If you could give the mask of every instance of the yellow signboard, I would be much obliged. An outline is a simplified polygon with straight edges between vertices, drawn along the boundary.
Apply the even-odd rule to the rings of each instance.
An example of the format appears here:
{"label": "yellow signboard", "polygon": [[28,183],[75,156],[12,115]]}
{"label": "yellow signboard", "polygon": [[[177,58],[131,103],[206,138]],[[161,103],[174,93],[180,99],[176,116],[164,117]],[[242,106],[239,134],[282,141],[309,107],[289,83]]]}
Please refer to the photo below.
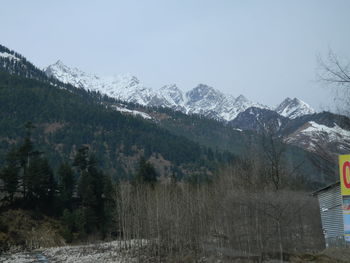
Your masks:
{"label": "yellow signboard", "polygon": [[346,196],[349,195],[350,197],[350,155],[339,155],[339,163],[340,175],[341,189],[341,193],[344,197],[345,194]]}

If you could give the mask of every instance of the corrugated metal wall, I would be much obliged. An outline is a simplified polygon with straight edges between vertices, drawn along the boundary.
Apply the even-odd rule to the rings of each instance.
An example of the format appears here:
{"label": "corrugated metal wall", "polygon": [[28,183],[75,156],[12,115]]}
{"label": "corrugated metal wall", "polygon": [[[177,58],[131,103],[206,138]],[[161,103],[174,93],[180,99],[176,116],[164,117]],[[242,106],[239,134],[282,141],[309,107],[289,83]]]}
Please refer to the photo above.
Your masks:
{"label": "corrugated metal wall", "polygon": [[324,191],[318,192],[318,198],[320,206],[321,219],[327,248],[328,247],[339,246],[344,246],[344,230],[343,219],[342,202],[342,198],[340,190],[340,184],[330,188]]}

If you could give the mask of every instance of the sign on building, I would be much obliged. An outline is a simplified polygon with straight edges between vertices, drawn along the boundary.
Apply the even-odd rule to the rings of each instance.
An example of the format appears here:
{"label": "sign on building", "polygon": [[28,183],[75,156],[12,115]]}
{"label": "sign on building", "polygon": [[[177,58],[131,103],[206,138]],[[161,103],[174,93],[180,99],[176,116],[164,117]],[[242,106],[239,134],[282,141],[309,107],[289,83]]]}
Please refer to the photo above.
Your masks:
{"label": "sign on building", "polygon": [[346,242],[350,242],[350,155],[340,155],[339,158],[340,181],[341,183],[342,205],[343,214],[344,228],[344,237]]}

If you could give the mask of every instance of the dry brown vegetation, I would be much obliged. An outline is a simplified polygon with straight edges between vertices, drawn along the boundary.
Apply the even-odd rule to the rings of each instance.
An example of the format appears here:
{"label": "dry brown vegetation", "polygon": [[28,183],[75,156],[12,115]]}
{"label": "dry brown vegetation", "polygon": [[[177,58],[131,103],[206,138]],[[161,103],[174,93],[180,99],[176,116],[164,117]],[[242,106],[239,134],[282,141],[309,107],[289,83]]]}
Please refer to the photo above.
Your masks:
{"label": "dry brown vegetation", "polygon": [[213,182],[207,183],[179,183],[173,182],[154,185],[134,184],[123,182],[118,185],[115,199],[117,204],[116,221],[123,240],[134,239],[138,240],[147,239],[148,243],[145,249],[150,257],[159,262],[182,260],[190,256],[192,262],[204,257],[218,257],[230,260],[252,260],[259,261],[271,258],[288,260],[295,254],[313,251],[322,250],[324,245],[321,230],[318,205],[317,200],[304,191],[295,191],[281,183],[277,191],[274,183],[258,174],[259,169],[252,164],[244,168],[236,166],[223,170]]}
{"label": "dry brown vegetation", "polygon": [[59,233],[59,228],[60,226],[58,222],[50,218],[36,214],[36,213],[19,209],[17,210],[10,210],[0,213],[0,252],[6,250],[26,250],[63,245],[65,244],[64,240]]}

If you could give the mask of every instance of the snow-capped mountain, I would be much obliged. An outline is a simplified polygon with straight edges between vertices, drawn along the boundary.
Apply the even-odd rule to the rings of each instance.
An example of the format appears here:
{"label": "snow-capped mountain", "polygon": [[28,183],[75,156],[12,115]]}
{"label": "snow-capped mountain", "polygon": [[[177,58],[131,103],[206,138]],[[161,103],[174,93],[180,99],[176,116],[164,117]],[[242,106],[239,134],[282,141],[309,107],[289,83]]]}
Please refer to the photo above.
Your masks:
{"label": "snow-capped mountain", "polygon": [[44,69],[45,73],[49,76],[52,76],[64,83],[72,85],[76,87],[91,91],[99,92],[113,98],[142,105],[153,106],[163,106],[164,102],[162,97],[152,89],[144,86],[136,77],[130,74],[120,75],[110,78],[103,78],[90,74],[84,72],[76,68],[71,68],[65,65],[60,60]]}
{"label": "snow-capped mountain", "polygon": [[330,153],[345,154],[350,151],[350,131],[343,128],[339,126],[335,123],[331,126],[320,124],[314,121],[310,121],[305,123],[301,126],[294,132],[285,137],[285,142],[299,146],[308,150],[317,152],[321,149],[326,149]]}
{"label": "snow-capped mountain", "polygon": [[174,84],[164,86],[158,90],[147,87],[134,76],[129,74],[121,75],[111,78],[103,78],[90,74],[84,72],[76,68],[71,68],[65,65],[60,60],[44,69],[45,73],[49,76],[55,77],[62,82],[71,84],[71,85],[91,91],[95,91],[117,99],[129,102],[137,103],[144,106],[156,106],[167,107],[184,112],[188,114],[199,114],[219,120],[231,121],[241,112],[250,107],[267,108],[269,107],[260,104],[251,102],[242,95],[236,98],[231,95],[227,95],[211,87],[204,84],[200,84],[193,89],[185,93]]}
{"label": "snow-capped mountain", "polygon": [[231,95],[227,95],[209,86],[203,84],[199,84],[198,86],[186,93],[187,102],[186,103],[186,107],[189,113],[200,114],[214,119],[230,121],[237,117],[240,112],[242,112],[251,107],[268,108],[268,107],[260,104],[251,102],[242,95],[241,95],[236,98]]}
{"label": "snow-capped mountain", "polygon": [[163,98],[164,104],[163,106],[167,107],[184,112],[186,112],[185,103],[186,98],[182,91],[175,85],[177,84],[172,84],[170,85],[166,85],[160,88],[159,93]]}
{"label": "snow-capped mountain", "polygon": [[90,91],[96,91],[103,90],[106,88],[102,80],[98,76],[88,74],[76,68],[70,68],[65,65],[59,60],[56,63],[50,66],[45,69],[45,73],[50,77],[54,77],[60,80],[61,82],[72,85],[79,88],[83,88]]}
{"label": "snow-capped mountain", "polygon": [[309,105],[297,98],[291,99],[288,96],[281,104],[276,107],[275,111],[281,115],[285,117],[287,117],[291,119],[294,119],[301,116],[309,114],[314,114],[315,110],[310,107]]}

